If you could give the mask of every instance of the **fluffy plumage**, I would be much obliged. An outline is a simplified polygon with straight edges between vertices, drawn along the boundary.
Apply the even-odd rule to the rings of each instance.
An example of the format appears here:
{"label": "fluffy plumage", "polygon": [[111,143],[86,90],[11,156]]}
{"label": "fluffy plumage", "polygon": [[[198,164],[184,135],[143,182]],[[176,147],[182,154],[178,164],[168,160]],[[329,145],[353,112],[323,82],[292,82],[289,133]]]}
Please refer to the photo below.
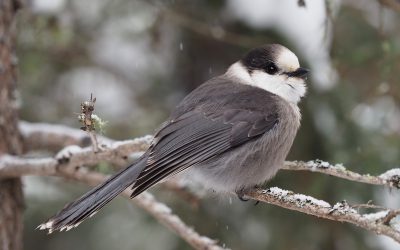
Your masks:
{"label": "fluffy plumage", "polygon": [[292,144],[300,124],[300,113],[296,104],[305,93],[304,79],[305,71],[299,67],[297,57],[282,45],[266,45],[251,51],[240,61],[232,65],[225,74],[207,81],[192,92],[180,103],[168,119],[155,134],[153,142],[147,151],[139,160],[113,176],[108,180],[66,207],[38,228],[47,229],[51,232],[55,230],[71,229],[96,212],[129,186],[132,186],[132,198],[169,176],[181,173],[183,178],[190,178],[202,183],[205,187],[221,192],[240,192],[255,185],[260,184],[273,177],[283,162]]}

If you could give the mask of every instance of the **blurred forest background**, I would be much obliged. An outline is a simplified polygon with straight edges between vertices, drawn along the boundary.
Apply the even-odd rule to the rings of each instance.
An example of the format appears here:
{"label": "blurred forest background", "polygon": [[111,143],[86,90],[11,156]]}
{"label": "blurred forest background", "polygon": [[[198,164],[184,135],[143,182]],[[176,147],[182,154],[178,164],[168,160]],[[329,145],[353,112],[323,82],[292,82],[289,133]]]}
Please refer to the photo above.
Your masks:
{"label": "blurred forest background", "polygon": [[[271,42],[284,44],[298,55],[302,65],[311,69],[311,77],[308,81],[308,96],[300,103],[303,115],[302,126],[289,156],[289,160],[305,160],[320,159],[335,163],[342,163],[350,169],[362,173],[378,174],[400,165],[400,13],[379,4],[379,0],[315,0],[311,1],[283,0],[223,0],[194,1],[172,0],[165,1],[93,0],[89,1],[69,0],[33,0],[28,8],[20,12],[18,24],[19,85],[22,102],[21,119],[34,122],[59,123],[78,128],[77,114],[80,102],[88,99],[91,92],[97,97],[96,112],[109,123],[104,135],[117,139],[126,139],[151,134],[185,95],[204,81],[225,71],[227,67],[252,47]],[[398,245],[391,239],[368,232],[354,226],[320,219],[269,205],[240,202],[234,197],[220,197],[210,194],[194,208],[174,193],[156,188],[151,189],[159,199],[167,203],[186,222],[202,234],[219,240],[224,245],[233,249],[287,249],[292,250],[333,249],[400,249]],[[117,199],[100,213],[70,232],[48,235],[33,228],[64,205],[87,190],[86,186],[51,177],[25,177],[26,206],[24,239],[25,249],[33,250],[94,249],[189,249],[188,245],[140,209],[123,199]],[[400,206],[400,192],[311,173],[281,171],[267,186],[277,186],[333,202],[346,200],[353,205],[370,201],[393,208]]]}

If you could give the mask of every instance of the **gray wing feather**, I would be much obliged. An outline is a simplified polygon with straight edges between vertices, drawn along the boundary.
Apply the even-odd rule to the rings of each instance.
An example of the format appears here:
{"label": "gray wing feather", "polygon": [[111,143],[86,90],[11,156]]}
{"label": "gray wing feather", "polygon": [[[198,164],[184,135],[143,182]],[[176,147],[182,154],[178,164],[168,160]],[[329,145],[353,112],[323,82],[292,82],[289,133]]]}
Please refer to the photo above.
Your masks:
{"label": "gray wing feather", "polygon": [[195,110],[188,112],[167,124],[156,134],[156,143],[151,146],[148,160],[146,168],[142,171],[132,188],[133,190],[132,197],[134,197],[166,177],[177,173],[187,168],[203,162],[212,158],[259,136],[271,129],[278,121],[278,114],[272,114],[268,116],[262,113],[247,110],[235,109],[230,109],[222,113],[207,111]]}
{"label": "gray wing feather", "polygon": [[[150,187],[155,184],[162,179],[170,175],[175,174],[187,168],[197,164],[211,158],[211,157],[215,156],[216,152],[223,152],[227,150],[230,146],[226,139],[224,140],[225,135],[221,132],[220,134],[211,139],[211,138],[200,139],[202,140],[193,142],[197,145],[200,145],[200,147],[190,146],[189,150],[186,150],[173,159],[167,162],[160,164],[155,164],[144,171],[135,184],[133,188],[134,190],[131,196],[135,196]],[[220,141],[226,141],[222,143]],[[204,147],[207,145],[207,148]]]}

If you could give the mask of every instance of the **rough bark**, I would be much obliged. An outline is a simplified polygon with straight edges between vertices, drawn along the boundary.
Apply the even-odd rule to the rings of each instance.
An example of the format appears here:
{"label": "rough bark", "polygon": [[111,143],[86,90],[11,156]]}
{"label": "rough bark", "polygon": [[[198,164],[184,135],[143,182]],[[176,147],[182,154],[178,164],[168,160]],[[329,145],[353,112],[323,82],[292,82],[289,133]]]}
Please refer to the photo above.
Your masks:
{"label": "rough bark", "polygon": [[[16,67],[17,61],[15,51],[15,43],[16,39],[15,28],[15,16],[17,11],[21,5],[21,2],[14,0],[0,0],[0,155],[6,154],[19,155],[22,151],[22,144],[21,137],[18,130],[18,124],[16,86],[17,76]],[[21,178],[10,178],[6,179],[0,179],[0,249],[7,250],[13,250],[22,249],[23,213],[23,196],[21,182]]]}

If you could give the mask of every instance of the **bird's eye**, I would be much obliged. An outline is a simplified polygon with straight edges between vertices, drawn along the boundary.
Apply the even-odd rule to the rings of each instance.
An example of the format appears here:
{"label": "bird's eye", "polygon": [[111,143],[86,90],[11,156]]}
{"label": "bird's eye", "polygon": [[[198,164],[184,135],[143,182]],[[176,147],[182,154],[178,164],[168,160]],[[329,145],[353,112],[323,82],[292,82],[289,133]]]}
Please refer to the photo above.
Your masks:
{"label": "bird's eye", "polygon": [[278,70],[277,66],[273,63],[268,63],[266,66],[265,70],[268,74],[272,75],[277,73],[278,71]]}

